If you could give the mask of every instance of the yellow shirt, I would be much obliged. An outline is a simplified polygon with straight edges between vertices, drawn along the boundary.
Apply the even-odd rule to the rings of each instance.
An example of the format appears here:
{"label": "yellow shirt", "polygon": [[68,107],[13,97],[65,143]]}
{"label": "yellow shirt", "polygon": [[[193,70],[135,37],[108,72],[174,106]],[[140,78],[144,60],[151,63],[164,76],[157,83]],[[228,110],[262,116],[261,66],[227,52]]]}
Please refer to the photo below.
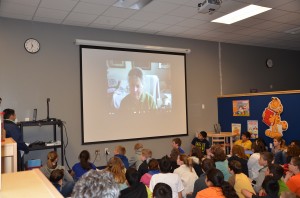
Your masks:
{"label": "yellow shirt", "polygon": [[242,146],[245,150],[251,150],[252,142],[249,140],[248,140],[244,142],[241,141],[243,140],[237,140],[234,144],[234,145],[238,145]]}

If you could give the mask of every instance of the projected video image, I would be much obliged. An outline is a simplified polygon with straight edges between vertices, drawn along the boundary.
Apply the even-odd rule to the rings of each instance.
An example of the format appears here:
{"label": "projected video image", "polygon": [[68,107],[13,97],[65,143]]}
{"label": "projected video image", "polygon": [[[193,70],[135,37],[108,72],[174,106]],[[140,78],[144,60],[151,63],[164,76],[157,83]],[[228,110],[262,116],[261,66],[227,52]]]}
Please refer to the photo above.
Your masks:
{"label": "projected video image", "polygon": [[160,109],[170,109],[172,106],[171,77],[171,66],[169,63],[151,62],[138,63],[135,61],[123,61],[107,60],[107,79],[108,85],[107,92],[111,102],[112,112],[121,111],[144,112]]}

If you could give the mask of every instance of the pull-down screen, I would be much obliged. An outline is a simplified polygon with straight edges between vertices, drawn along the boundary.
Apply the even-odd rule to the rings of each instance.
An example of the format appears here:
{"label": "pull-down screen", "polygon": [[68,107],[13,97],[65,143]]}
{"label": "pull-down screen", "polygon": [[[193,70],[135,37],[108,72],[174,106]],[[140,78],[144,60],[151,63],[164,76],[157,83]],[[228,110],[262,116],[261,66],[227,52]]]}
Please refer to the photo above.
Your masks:
{"label": "pull-down screen", "polygon": [[83,144],[111,141],[148,138],[178,135],[187,135],[187,130],[186,90],[185,69],[185,54],[147,51],[113,48],[98,48],[87,46],[80,46],[81,58],[81,82],[82,104],[82,128]]}

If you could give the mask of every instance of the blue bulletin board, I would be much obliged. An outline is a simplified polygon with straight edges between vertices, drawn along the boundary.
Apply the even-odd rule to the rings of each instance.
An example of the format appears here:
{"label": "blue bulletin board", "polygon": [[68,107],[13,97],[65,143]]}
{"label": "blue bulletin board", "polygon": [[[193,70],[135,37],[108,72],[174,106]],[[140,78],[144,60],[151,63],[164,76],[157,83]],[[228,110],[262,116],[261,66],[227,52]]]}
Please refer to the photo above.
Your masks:
{"label": "blue bulletin board", "polygon": [[[282,136],[288,146],[292,140],[300,140],[300,90],[294,90],[296,91],[291,91],[269,92],[233,95],[218,97],[218,119],[221,127],[221,131],[231,131],[231,123],[241,123],[241,133],[246,132],[247,130],[247,120],[258,120],[258,136],[264,139],[267,144],[268,145],[273,142],[273,139],[265,135],[265,131],[271,127],[267,125],[263,121],[262,115],[265,109],[271,101],[272,97],[276,97],[280,99],[283,109],[282,113],[280,114],[281,120],[285,121],[289,124],[287,130],[282,132],[283,136]],[[249,100],[249,116],[233,116],[233,101],[237,100]]]}

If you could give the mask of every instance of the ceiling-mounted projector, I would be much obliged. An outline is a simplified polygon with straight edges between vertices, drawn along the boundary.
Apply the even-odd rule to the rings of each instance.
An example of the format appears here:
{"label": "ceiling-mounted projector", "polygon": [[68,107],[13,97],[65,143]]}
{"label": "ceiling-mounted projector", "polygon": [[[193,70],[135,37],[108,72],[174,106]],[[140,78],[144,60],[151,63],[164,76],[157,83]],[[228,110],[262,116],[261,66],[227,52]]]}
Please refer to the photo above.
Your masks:
{"label": "ceiling-mounted projector", "polygon": [[198,4],[198,12],[201,13],[211,13],[215,11],[221,7],[222,0],[204,0],[203,2]]}

